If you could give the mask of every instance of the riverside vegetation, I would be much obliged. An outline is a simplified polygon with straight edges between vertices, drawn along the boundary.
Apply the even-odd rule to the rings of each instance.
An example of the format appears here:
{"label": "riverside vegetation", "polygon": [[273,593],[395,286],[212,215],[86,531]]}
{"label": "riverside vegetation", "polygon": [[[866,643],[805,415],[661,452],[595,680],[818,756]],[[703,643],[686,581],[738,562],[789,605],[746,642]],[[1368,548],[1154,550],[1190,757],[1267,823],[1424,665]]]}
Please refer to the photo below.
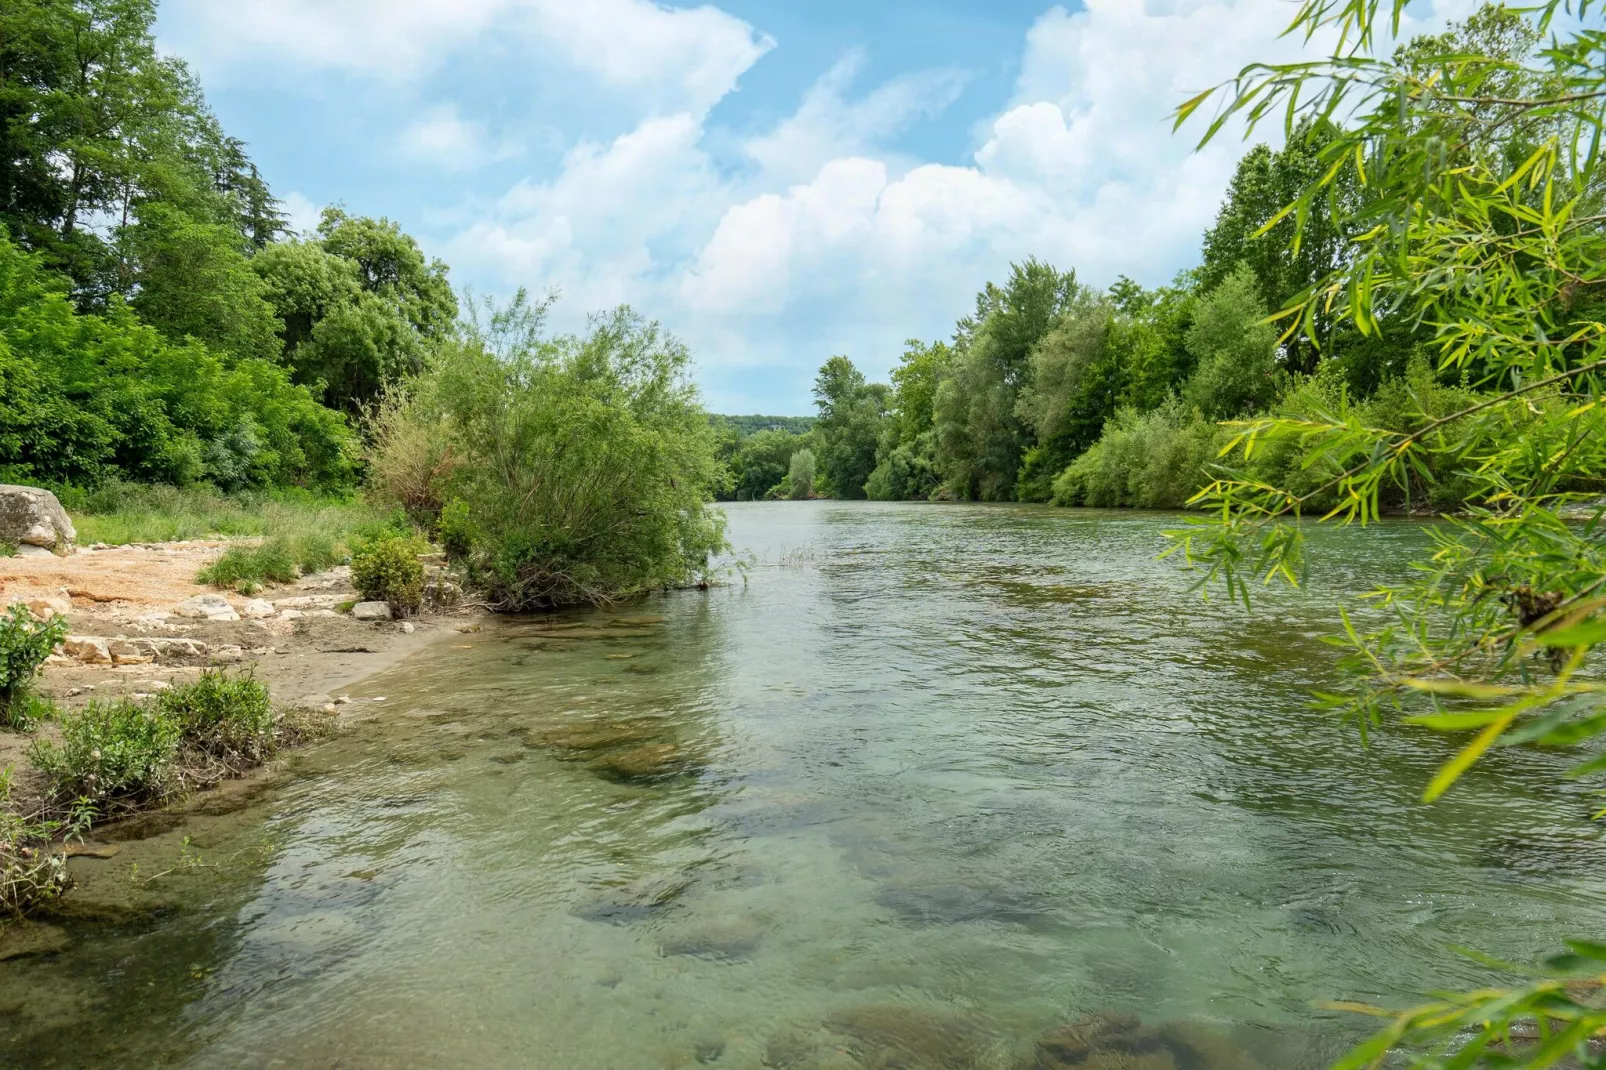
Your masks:
{"label": "riverside vegetation", "polygon": [[[1293,66],[1256,66],[1178,108],[1178,125],[1204,120],[1207,140],[1232,119],[1282,123],[1282,148],[1254,147],[1240,162],[1195,269],[1156,289],[1123,278],[1102,290],[1035,258],[985,286],[948,341],[910,341],[888,384],[871,383],[845,355],[820,368],[813,423],[710,419],[700,406],[684,346],[628,308],[597,315],[579,334],[549,334],[546,301],[460,302],[442,265],[392,223],[328,208],[314,234],[293,235],[242,144],[223,132],[186,67],[155,49],[153,0],[41,0],[0,11],[0,227],[0,478],[49,486],[86,518],[87,537],[116,541],[229,531],[266,537],[212,565],[206,581],[243,590],[348,558],[365,594],[414,609],[420,539],[443,546],[455,570],[501,610],[613,604],[651,591],[706,584],[727,541],[715,497],[1005,501],[1201,509],[1171,537],[1204,585],[1249,602],[1252,578],[1301,580],[1307,517],[1365,523],[1396,510],[1454,513],[1419,562],[1421,579],[1371,592],[1384,623],[1341,622],[1348,686],[1319,699],[1371,734],[1402,723],[1471,736],[1423,790],[1434,801],[1496,747],[1571,748],[1581,775],[1605,768],[1596,647],[1606,634],[1606,525],[1570,513],[1605,490],[1606,216],[1597,147],[1606,112],[1606,47],[1591,3],[1488,6],[1444,33],[1390,45],[1404,0],[1304,0],[1293,29],[1336,44],[1329,59]],[[48,843],[128,807],[156,802],[244,767],[306,729],[277,713],[251,678],[213,675],[139,703],[97,703],[68,715],[40,706],[28,689],[56,627],[13,609],[0,626],[6,722],[58,718],[60,738],[32,750],[53,791],[39,804],[0,806],[0,907],[15,910],[59,893],[65,873]],[[1339,1066],[1606,1065],[1606,947],[1585,937],[1506,987],[1450,995],[1390,1018],[1387,1028]]]}

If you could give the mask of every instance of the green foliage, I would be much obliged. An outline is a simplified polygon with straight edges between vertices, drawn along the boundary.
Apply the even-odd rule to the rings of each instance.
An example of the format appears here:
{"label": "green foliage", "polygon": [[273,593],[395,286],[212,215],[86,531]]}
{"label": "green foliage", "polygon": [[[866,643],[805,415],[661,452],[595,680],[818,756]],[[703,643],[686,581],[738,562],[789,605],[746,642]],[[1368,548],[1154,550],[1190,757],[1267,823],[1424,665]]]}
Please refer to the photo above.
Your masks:
{"label": "green foliage", "polygon": [[263,359],[224,360],[196,343],[170,343],[116,300],[103,315],[80,314],[69,299],[63,282],[43,270],[40,261],[0,235],[0,474],[13,481],[94,484],[113,477],[186,484],[205,478],[228,489],[289,484],[331,487],[352,477],[353,441],[344,420],[288,381],[285,370]]}
{"label": "green foliage", "polygon": [[354,549],[351,556],[352,581],[365,600],[387,602],[400,613],[416,613],[422,602],[424,570],[417,558],[420,546],[415,539],[399,536],[387,536],[361,544]]}
{"label": "green foliage", "polygon": [[255,546],[232,545],[215,561],[198,572],[195,582],[221,588],[233,588],[253,592],[261,586],[270,583],[282,584],[291,582],[298,577],[297,561],[292,547],[285,538],[273,538]]}
{"label": "green foliage", "polygon": [[1259,296],[1256,280],[1248,267],[1240,267],[1198,302],[1192,324],[1186,335],[1186,345],[1197,364],[1183,391],[1184,398],[1211,419],[1225,420],[1263,410],[1279,397],[1289,381],[1278,360],[1276,328],[1265,322],[1269,312]]}
{"label": "green foliage", "polygon": [[1033,442],[1018,415],[1018,396],[1030,384],[1032,351],[1081,293],[1073,272],[1063,273],[1034,259],[1012,266],[1011,278],[1002,289],[990,283],[978,296],[976,314],[959,323],[952,357],[933,398],[935,463],[953,497],[1004,501],[1014,495],[1021,458]]}
{"label": "green foliage", "polygon": [[61,743],[36,738],[28,753],[33,764],[48,777],[58,798],[84,800],[102,817],[124,808],[162,801],[180,792],[183,781],[175,764],[182,741],[181,727],[150,704],[121,699],[113,701],[93,701],[82,710],[60,716]]}
{"label": "green foliage", "polygon": [[763,431],[780,431],[796,436],[806,435],[814,426],[816,418],[812,416],[721,415],[711,413],[708,418],[714,428],[727,428],[733,431],[738,442]]}
{"label": "green foliage", "polygon": [[1175,399],[1147,413],[1123,407],[1106,427],[1100,440],[1054,478],[1053,501],[1059,505],[1147,508],[1181,508],[1211,480],[1206,468],[1213,463],[1229,436],[1215,424]]}
{"label": "green foliage", "polygon": [[812,450],[802,449],[793,454],[789,461],[786,483],[788,497],[794,500],[806,500],[813,497],[817,474],[816,467],[816,457]]}
{"label": "green foliage", "polygon": [[[876,465],[876,452],[887,410],[888,388],[880,384],[870,384],[847,357],[835,356],[820,369],[813,392],[820,415],[812,434],[819,443],[818,459],[819,473],[833,497],[848,499],[865,497],[865,486]],[[791,487],[796,494],[798,483],[794,480]]]}
{"label": "green foliage", "polygon": [[475,542],[481,537],[468,504],[459,499],[455,499],[443,507],[436,523],[437,537],[450,560],[466,559],[471,553]]}
{"label": "green foliage", "polygon": [[47,621],[36,617],[28,607],[19,603],[11,606],[0,618],[0,727],[26,729],[37,714],[30,691],[40,668],[67,635],[67,623],[62,617]]}
{"label": "green foliage", "polygon": [[[1300,449],[1330,474],[1313,487],[1288,486],[1242,470],[1223,474],[1199,498],[1213,518],[1177,533],[1178,545],[1206,579],[1247,600],[1251,575],[1297,580],[1304,567],[1302,514],[1325,506],[1324,519],[1366,523],[1377,516],[1390,489],[1416,486],[1472,502],[1462,518],[1434,532],[1433,552],[1415,563],[1418,579],[1370,593],[1390,611],[1370,630],[1344,620],[1348,686],[1321,700],[1370,731],[1402,721],[1462,736],[1465,744],[1424,787],[1424,801],[1439,799],[1494,746],[1532,745],[1586,748],[1593,754],[1573,772],[1584,776],[1606,768],[1598,753],[1606,722],[1593,654],[1606,635],[1606,532],[1598,509],[1572,522],[1563,513],[1599,493],[1606,464],[1606,423],[1599,401],[1606,379],[1606,328],[1593,295],[1606,285],[1606,230],[1602,229],[1598,134],[1606,115],[1606,37],[1550,21],[1563,7],[1552,1],[1525,12],[1493,5],[1443,36],[1415,40],[1388,59],[1374,55],[1375,42],[1398,25],[1404,0],[1305,0],[1291,32],[1338,41],[1329,60],[1249,67],[1230,85],[1207,137],[1230,118],[1282,116],[1290,128],[1315,116],[1351,116],[1317,155],[1319,167],[1285,209],[1302,233],[1318,204],[1334,205],[1335,224],[1358,235],[1344,259],[1299,295],[1298,325],[1313,335],[1329,315],[1363,337],[1384,338],[1402,322],[1430,325],[1437,375],[1407,371],[1405,389],[1380,390],[1369,420],[1348,406],[1245,420],[1233,427],[1235,453],[1247,465],[1268,448]],[[1569,953],[1518,976],[1515,986],[1451,995],[1394,1016],[1389,1028],[1339,1062],[1340,1067],[1380,1066],[1398,1050],[1415,1067],[1600,1065],[1602,947],[1577,940]],[[1349,181],[1366,186],[1365,204],[1350,209],[1333,192]],[[1445,393],[1436,384],[1457,379],[1482,394]],[[1213,93],[1183,104],[1177,120],[1187,120]],[[1535,52],[1547,28],[1555,38]],[[1518,1028],[1537,1040],[1512,1040]]]}
{"label": "green foliage", "polygon": [[[456,498],[466,503],[477,525],[472,565],[500,605],[512,609],[583,603],[610,603],[642,593],[706,580],[713,556],[725,549],[722,517],[704,508],[722,479],[711,428],[688,376],[690,355],[679,342],[626,308],[593,318],[585,335],[548,338],[538,332],[546,305],[529,303],[521,294],[504,316],[523,318],[526,327],[494,336],[471,324],[461,341],[448,347],[375,432],[374,488],[389,500],[444,503]],[[397,454],[409,457],[420,439],[439,444],[440,459],[428,468],[395,460]]]}
{"label": "green foliage", "polygon": [[72,885],[63,854],[50,849],[53,839],[62,828],[62,823],[25,818],[15,811],[12,801],[12,768],[3,766],[0,770],[0,915],[19,916],[39,905],[59,897]]}
{"label": "green foliage", "polygon": [[177,726],[187,755],[235,771],[260,764],[272,755],[276,741],[277,719],[267,687],[249,674],[231,675],[222,671],[208,671],[192,682],[172,686],[156,695],[155,714]]}
{"label": "green foliage", "polygon": [[810,438],[783,430],[764,429],[755,432],[739,443],[727,462],[732,474],[731,496],[738,500],[759,500],[768,496],[786,477],[791,456]]}

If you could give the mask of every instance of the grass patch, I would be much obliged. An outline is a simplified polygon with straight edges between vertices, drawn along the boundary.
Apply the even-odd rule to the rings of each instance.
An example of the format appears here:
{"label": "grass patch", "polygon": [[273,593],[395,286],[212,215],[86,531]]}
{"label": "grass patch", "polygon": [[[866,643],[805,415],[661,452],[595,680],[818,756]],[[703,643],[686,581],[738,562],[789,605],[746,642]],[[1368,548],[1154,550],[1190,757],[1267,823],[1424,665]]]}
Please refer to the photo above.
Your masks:
{"label": "grass patch", "polygon": [[193,682],[174,686],[147,700],[93,701],[81,711],[60,714],[61,743],[35,739],[28,756],[49,779],[57,801],[87,809],[97,819],[176,798],[194,787],[208,786],[270,759],[285,736],[298,741],[312,735],[304,717],[288,722],[273,708],[267,687],[250,675],[211,670]]}
{"label": "grass patch", "polygon": [[375,533],[395,525],[391,515],[352,498],[320,496],[305,492],[244,493],[227,495],[207,485],[179,487],[112,482],[96,489],[61,488],[57,494],[75,522],[81,544],[104,543],[110,545],[190,540],[211,537],[279,537],[290,541],[310,560],[323,560],[326,568],[344,558],[343,546],[353,535]]}

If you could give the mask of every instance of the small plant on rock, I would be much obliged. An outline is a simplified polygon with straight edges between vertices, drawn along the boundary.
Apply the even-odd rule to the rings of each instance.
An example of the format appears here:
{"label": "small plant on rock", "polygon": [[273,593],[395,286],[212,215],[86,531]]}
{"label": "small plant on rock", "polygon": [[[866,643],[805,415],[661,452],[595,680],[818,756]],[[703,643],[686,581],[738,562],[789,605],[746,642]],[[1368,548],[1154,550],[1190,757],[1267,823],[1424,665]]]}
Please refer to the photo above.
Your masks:
{"label": "small plant on rock", "polygon": [[37,617],[25,605],[15,604],[0,619],[0,727],[26,729],[48,706],[32,695],[32,686],[40,667],[67,635],[67,623],[62,617],[47,621]]}
{"label": "small plant on rock", "polygon": [[417,558],[417,543],[415,539],[398,536],[385,536],[366,543],[353,552],[351,562],[353,583],[366,600],[387,602],[400,613],[414,613],[422,603],[424,570]]}
{"label": "small plant on rock", "polygon": [[92,701],[85,709],[60,717],[61,743],[35,740],[28,754],[34,765],[49,777],[58,799],[82,799],[100,817],[139,805],[162,801],[180,792],[183,782],[176,763],[182,741],[181,726],[154,706],[125,699],[109,702]]}

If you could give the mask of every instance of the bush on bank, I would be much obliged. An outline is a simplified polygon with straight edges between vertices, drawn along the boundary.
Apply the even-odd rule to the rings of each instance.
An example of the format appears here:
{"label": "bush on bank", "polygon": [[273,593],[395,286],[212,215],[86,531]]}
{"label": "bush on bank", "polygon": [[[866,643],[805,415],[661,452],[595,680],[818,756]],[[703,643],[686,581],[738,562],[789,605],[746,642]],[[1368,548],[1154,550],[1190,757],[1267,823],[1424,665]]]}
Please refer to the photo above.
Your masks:
{"label": "bush on bank", "polygon": [[626,308],[593,319],[583,335],[548,337],[540,333],[546,305],[529,303],[522,295],[484,324],[470,320],[457,344],[444,348],[432,370],[386,400],[372,422],[371,489],[431,530],[440,530],[446,506],[446,533],[469,574],[502,609],[517,610],[585,603],[606,604],[654,590],[693,584],[705,578],[713,557],[726,547],[722,516],[706,508],[723,476],[709,424],[690,379],[690,355],[681,343]]}
{"label": "bush on bank", "polygon": [[37,738],[28,752],[33,765],[45,774],[59,803],[82,809],[97,820],[143,806],[163,803],[196,786],[205,786],[264,762],[276,751],[284,722],[273,708],[266,686],[251,676],[210,670],[191,683],[172,686],[149,700],[92,701],[82,710],[59,714],[60,743]]}

